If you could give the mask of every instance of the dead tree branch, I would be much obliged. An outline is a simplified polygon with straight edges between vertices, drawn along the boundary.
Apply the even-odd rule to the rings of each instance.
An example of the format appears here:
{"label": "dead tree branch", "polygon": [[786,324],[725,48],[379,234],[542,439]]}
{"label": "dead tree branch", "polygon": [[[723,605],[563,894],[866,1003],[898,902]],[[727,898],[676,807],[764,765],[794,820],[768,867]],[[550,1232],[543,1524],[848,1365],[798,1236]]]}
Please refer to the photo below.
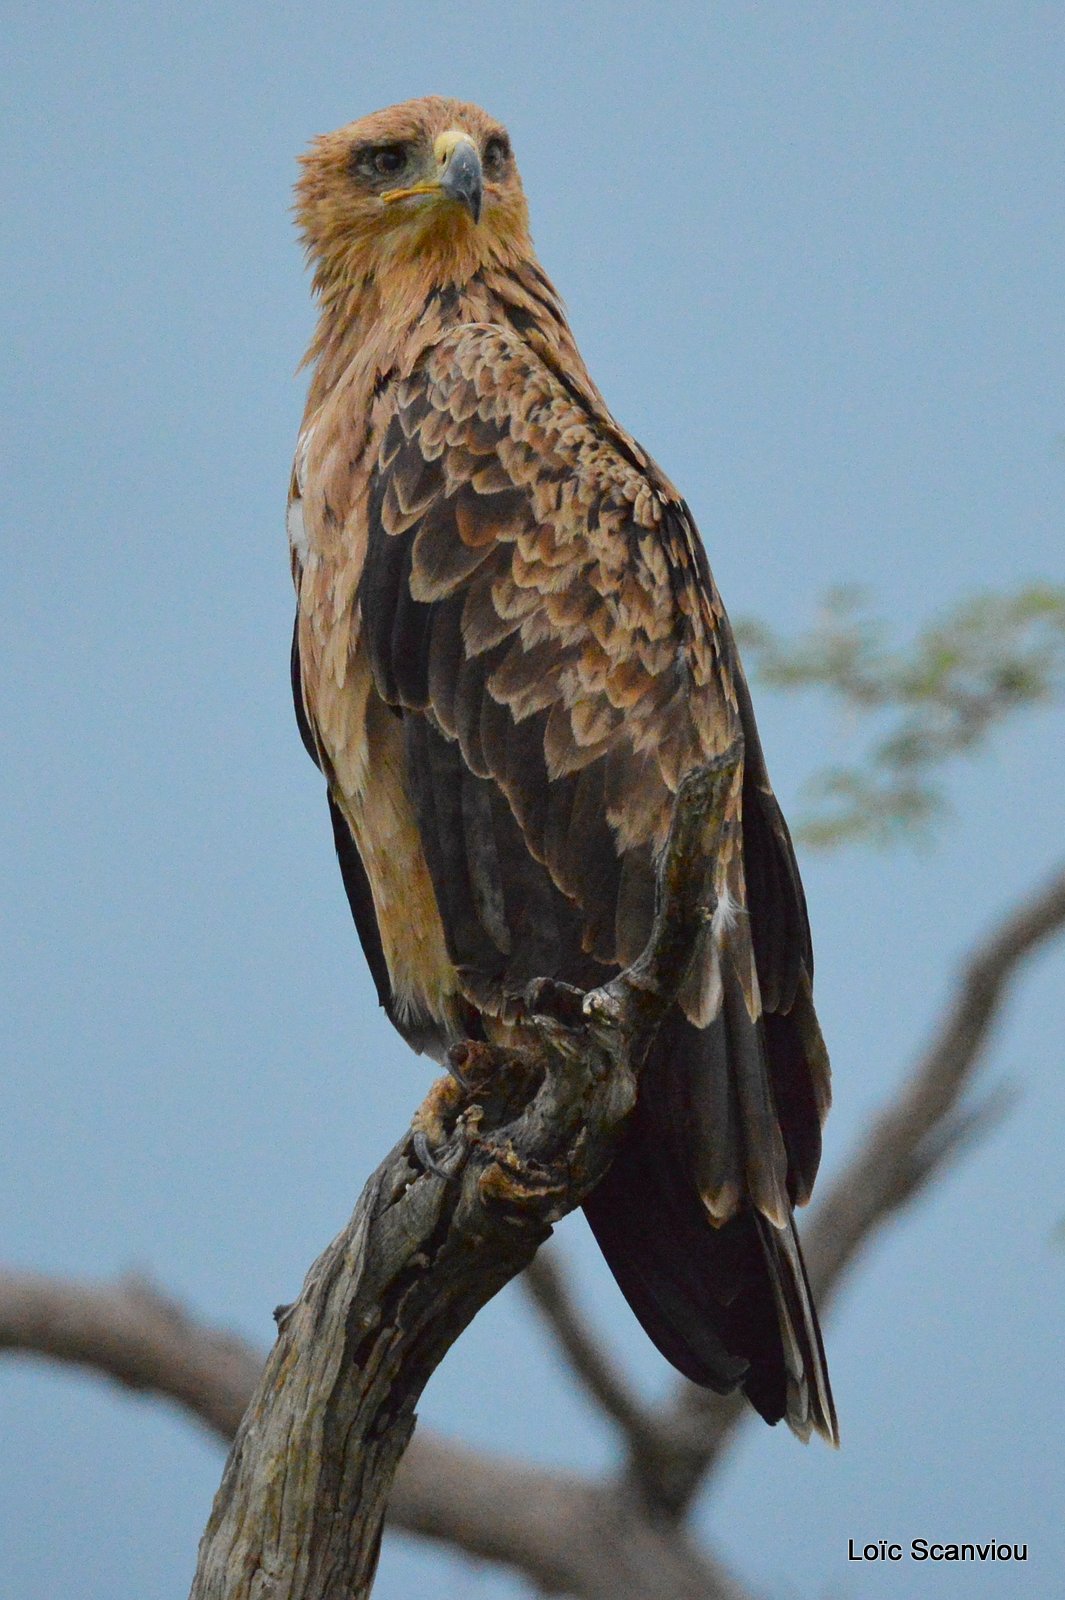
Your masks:
{"label": "dead tree branch", "polygon": [[[582,1313],[571,1290],[565,1266],[556,1253],[540,1251],[521,1280],[547,1322],[572,1371],[595,1405],[617,1425],[626,1455],[625,1481],[636,1491],[652,1515],[672,1514],[678,1492],[683,1495],[704,1449],[704,1429],[685,1408],[657,1407],[645,1403],[606,1351],[599,1334]],[[720,1405],[721,1398],[698,1388],[694,1392]],[[738,1410],[744,1403],[737,1394]]]}
{"label": "dead tree branch", "polygon": [[262,1355],[238,1336],[213,1329],[190,1315],[181,1305],[143,1278],[130,1276],[113,1285],[98,1285],[54,1278],[39,1273],[0,1271],[0,1350],[43,1356],[105,1375],[123,1387],[168,1398],[227,1442],[234,1436],[262,1370]]}
{"label": "dead tree branch", "polygon": [[[662,1017],[676,996],[697,938],[712,912],[707,867],[713,860],[740,751],[734,750],[683,781],[660,871],[655,923],[645,952],[628,971],[587,996],[552,983],[537,984],[527,1004],[538,1047],[521,1053],[474,1045],[463,1047],[464,1094],[449,1079],[436,1086],[416,1120],[416,1131],[399,1142],[365,1187],[350,1223],[311,1268],[298,1301],[281,1316],[279,1336],[234,1443],[200,1550],[192,1600],[345,1600],[370,1594],[384,1517],[396,1469],[413,1431],[417,1400],[436,1365],[482,1305],[529,1263],[556,1220],[582,1202],[607,1169],[625,1119],[635,1102],[639,1070]],[[430,1134],[447,1173],[422,1171],[421,1153]]]}
{"label": "dead tree branch", "polygon": [[[751,1600],[721,1566],[667,1529],[651,1526],[639,1507],[620,1499],[612,1486],[568,1474],[543,1470],[489,1451],[449,1441],[419,1426],[397,1472],[386,1519],[391,1527],[445,1544],[471,1557],[507,1565],[546,1592],[606,1600]],[[0,1349],[73,1364],[109,1378],[135,1391],[168,1399],[230,1443],[254,1393],[264,1360],[248,1342],[203,1323],[155,1286],[137,1278],[100,1286],[8,1270],[0,1273]]]}
{"label": "dead tree branch", "polygon": [[594,1404],[617,1425],[634,1456],[655,1453],[661,1424],[657,1411],[643,1402],[606,1350],[595,1329],[584,1318],[573,1295],[564,1266],[554,1254],[541,1251],[524,1274],[523,1285],[547,1322],[571,1369]]}
{"label": "dead tree branch", "polygon": [[520,1571],[546,1593],[580,1597],[584,1600],[752,1600],[751,1594],[714,1556],[696,1547],[683,1528],[650,1516],[643,1498],[615,1482],[595,1483],[571,1474],[553,1473],[434,1439],[426,1449],[420,1430],[408,1458],[397,1480],[395,1500],[389,1514],[392,1523]]}
{"label": "dead tree branch", "polygon": [[1002,1100],[996,1096],[976,1109],[961,1104],[1010,987],[1023,961],[1065,926],[1065,869],[1061,869],[1000,922],[965,962],[952,1001],[898,1097],[877,1119],[859,1150],[823,1200],[807,1233],[806,1256],[815,1291],[826,1304],[868,1235],[913,1198],[970,1137],[975,1129],[988,1126]]}

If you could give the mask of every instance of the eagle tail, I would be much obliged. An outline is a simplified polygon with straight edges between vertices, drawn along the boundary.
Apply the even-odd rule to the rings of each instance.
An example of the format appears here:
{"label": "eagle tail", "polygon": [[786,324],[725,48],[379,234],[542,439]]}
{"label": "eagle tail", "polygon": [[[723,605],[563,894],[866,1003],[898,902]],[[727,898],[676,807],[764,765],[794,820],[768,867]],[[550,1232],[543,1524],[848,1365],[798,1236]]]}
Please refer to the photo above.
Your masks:
{"label": "eagle tail", "polygon": [[[750,1174],[758,1169],[742,1152],[754,1129],[736,1076],[753,1071],[742,1035],[732,1042],[728,1004],[710,1028],[698,1028],[674,1011],[660,1032],[644,1070],[638,1101],[620,1150],[604,1180],[584,1204],[585,1213],[610,1269],[642,1326],[663,1355],[691,1381],[724,1394],[739,1388],[768,1423],[784,1420],[805,1441],[813,1430],[838,1443],[838,1427],[818,1320],[790,1208],[779,1222],[770,1221],[751,1199],[749,1181],[728,1217],[714,1221],[704,1199],[708,1150],[723,1174],[738,1167]],[[714,1109],[722,1115],[715,1131],[707,1116]]]}

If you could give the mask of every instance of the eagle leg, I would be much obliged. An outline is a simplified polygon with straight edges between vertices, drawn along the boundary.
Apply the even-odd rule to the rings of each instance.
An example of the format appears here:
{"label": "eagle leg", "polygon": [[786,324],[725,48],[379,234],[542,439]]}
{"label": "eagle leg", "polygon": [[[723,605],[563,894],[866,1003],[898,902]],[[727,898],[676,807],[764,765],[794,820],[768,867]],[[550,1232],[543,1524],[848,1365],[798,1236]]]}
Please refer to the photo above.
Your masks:
{"label": "eagle leg", "polygon": [[535,1048],[514,1049],[484,1041],[472,1040],[454,1044],[447,1054],[448,1075],[436,1079],[411,1122],[411,1146],[417,1163],[426,1171],[449,1180],[455,1176],[461,1151],[473,1143],[492,1144],[479,1133],[484,1118],[494,1128],[521,1116],[544,1080],[544,1060]]}
{"label": "eagle leg", "polygon": [[435,1081],[411,1121],[412,1145],[415,1157],[424,1170],[449,1180],[454,1174],[455,1157],[474,1131],[488,1099],[504,1104],[525,1098],[541,1074],[526,1053],[472,1039],[454,1044],[445,1055],[446,1074]]}

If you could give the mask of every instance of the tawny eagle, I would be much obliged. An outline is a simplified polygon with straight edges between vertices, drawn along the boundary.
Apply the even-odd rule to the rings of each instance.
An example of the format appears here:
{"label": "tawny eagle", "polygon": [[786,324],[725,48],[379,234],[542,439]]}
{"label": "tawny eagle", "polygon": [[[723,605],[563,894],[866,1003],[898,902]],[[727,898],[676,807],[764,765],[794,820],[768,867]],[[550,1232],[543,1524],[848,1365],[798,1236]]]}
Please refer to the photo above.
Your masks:
{"label": "tawny eagle", "polygon": [[829,1066],[810,996],[813,965],[805,901],[790,839],[769,781],[734,640],[689,508],[660,468],[613,418],[580,358],[560,300],[533,252],[523,191],[505,128],[476,106],[433,96],[381,111],[317,140],[304,158],[296,205],[321,313],[307,359],[313,374],[292,477],[288,522],[298,604],[292,656],[296,710],[308,750],[324,774],[345,890],[383,1007],[410,1044],[439,1058],[460,1038],[508,1039],[514,1000],[537,977],[593,988],[641,953],[653,918],[656,862],[684,774],[742,741],[713,878],[718,910],[670,1017],[657,1036],[619,1155],[584,1211],[622,1291],[657,1348],[688,1378],[723,1392],[740,1386],[765,1418],[837,1437],[822,1342],[791,1213],[812,1191],[829,1097]]}

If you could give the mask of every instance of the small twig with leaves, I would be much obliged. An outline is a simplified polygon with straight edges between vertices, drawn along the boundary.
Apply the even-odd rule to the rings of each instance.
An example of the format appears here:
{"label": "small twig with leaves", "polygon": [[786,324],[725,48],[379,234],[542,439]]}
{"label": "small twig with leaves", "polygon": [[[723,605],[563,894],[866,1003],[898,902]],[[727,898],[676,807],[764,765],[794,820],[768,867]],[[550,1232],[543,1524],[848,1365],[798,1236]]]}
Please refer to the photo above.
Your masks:
{"label": "small twig with leaves", "polygon": [[981,595],[958,605],[905,643],[890,642],[884,624],[868,613],[861,591],[847,587],[829,591],[817,626],[797,640],[784,640],[760,623],[744,622],[736,628],[751,672],[767,687],[786,692],[825,690],[849,717],[871,730],[871,744],[860,761],[826,767],[806,783],[807,809],[794,830],[805,843],[822,848],[863,839],[884,843],[931,819],[943,804],[937,774],[947,759],[971,751],[1014,711],[1050,702],[1065,685],[1065,588],[1043,582],[1009,595]]}

